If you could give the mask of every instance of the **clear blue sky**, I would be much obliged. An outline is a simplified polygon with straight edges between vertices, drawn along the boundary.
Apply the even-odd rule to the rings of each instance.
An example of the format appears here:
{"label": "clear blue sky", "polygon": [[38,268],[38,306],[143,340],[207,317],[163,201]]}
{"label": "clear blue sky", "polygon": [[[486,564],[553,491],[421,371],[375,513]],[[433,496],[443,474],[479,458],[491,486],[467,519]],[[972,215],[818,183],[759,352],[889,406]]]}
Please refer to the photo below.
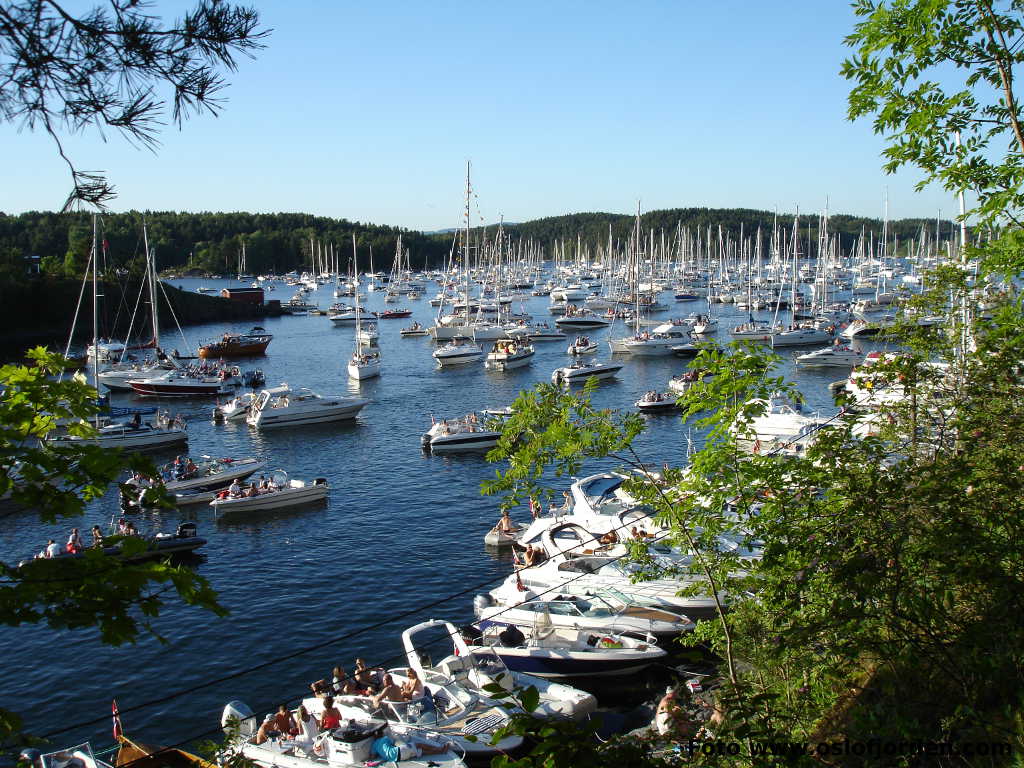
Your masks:
{"label": "clear blue sky", "polygon": [[[885,176],[879,155],[883,145],[867,121],[845,121],[847,84],[838,74],[854,15],[843,0],[796,0],[781,4],[742,0],[632,3],[572,0],[505,4],[457,2],[355,2],[256,0],[266,26],[273,28],[267,48],[230,75],[226,107],[218,119],[205,115],[164,131],[158,154],[134,148],[114,133],[104,143],[94,130],[66,142],[80,168],[106,170],[119,192],[112,210],[298,211],[425,230],[459,226],[466,159],[471,159],[480,215],[488,221],[519,221],[580,211],[631,212],[640,198],[644,210],[696,206],[821,211],[828,196],[831,211],[881,217],[884,191],[888,188],[891,217],[953,215],[956,201],[940,190],[914,193],[915,172]],[[0,212],[58,209],[70,187],[67,173],[48,138],[0,124],[5,157]],[[186,3],[156,2],[153,12],[174,16]]]}

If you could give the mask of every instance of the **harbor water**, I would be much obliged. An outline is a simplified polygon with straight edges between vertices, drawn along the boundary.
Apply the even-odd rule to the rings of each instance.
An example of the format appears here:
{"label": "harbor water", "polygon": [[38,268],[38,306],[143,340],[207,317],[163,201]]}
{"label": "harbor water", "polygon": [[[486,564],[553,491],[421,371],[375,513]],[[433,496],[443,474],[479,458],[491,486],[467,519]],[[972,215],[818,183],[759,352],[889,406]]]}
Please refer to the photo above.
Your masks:
{"label": "harbor water", "polygon": [[[549,379],[553,369],[570,363],[566,341],[539,344],[531,365],[507,372],[485,370],[482,362],[445,370],[435,367],[430,337],[401,338],[398,331],[415,320],[430,326],[436,310],[423,299],[386,304],[380,292],[368,294],[369,309],[413,308],[413,318],[379,321],[383,375],[360,383],[348,380],[345,366],[354,346],[354,326],[334,327],[327,317],[314,315],[268,318],[261,323],[274,337],[265,357],[239,361],[243,368],[262,368],[269,387],[283,382],[324,394],[358,395],[371,400],[355,421],[260,432],[243,423],[212,424],[210,399],[160,403],[187,420],[190,456],[268,457],[269,467],[301,479],[326,478],[332,488],[326,503],[217,521],[207,506],[134,514],[139,532],[172,531],[184,520],[194,520],[207,543],[198,569],[212,584],[230,615],[222,619],[169,598],[153,628],[164,640],[145,635],[134,646],[104,647],[93,630],[59,631],[32,625],[0,628],[0,706],[22,714],[28,732],[51,735],[56,745],[90,739],[97,745],[110,741],[110,699],[118,700],[126,732],[153,742],[174,743],[217,735],[222,705],[239,698],[260,712],[301,696],[336,664],[350,670],[357,655],[384,668],[403,664],[399,634],[405,627],[433,617],[463,623],[471,619],[473,594],[492,588],[511,570],[510,556],[486,551],[482,537],[498,518],[498,499],[480,495],[481,482],[493,476],[496,467],[477,454],[433,456],[421,451],[420,437],[432,420],[508,405],[521,389]],[[15,511],[0,520],[0,558],[9,563],[32,557],[50,537],[63,542],[71,528],[105,527],[121,513],[114,490],[79,517],[46,525],[30,510]],[[684,359],[621,357],[624,367],[616,379],[602,382],[593,400],[598,407],[628,409],[647,390],[665,391],[670,377],[685,370]],[[648,429],[635,443],[640,457],[654,465],[684,463],[690,431],[676,415],[647,416]],[[796,379],[810,407],[834,414],[827,385],[846,371],[801,372]],[[228,330],[247,331],[250,325],[188,327],[185,340],[165,328],[164,348],[189,349]],[[747,317],[730,305],[716,305],[719,342],[729,341],[727,329]],[[629,333],[619,320],[613,328],[587,333],[602,344],[597,360],[610,359],[606,338]],[[708,310],[704,302],[681,303],[654,317],[666,319]],[[553,322],[546,296],[524,302],[537,321]],[[218,289],[229,282],[180,279],[171,283],[193,291],[201,284]],[[307,297],[325,310],[334,300],[328,285]],[[783,374],[793,376],[792,358],[805,350],[783,350]],[[114,395],[114,405],[152,404],[128,394]],[[290,290],[279,283],[274,297],[286,299]],[[530,517],[524,506],[512,514],[521,521]],[[586,465],[587,474],[610,465]]]}

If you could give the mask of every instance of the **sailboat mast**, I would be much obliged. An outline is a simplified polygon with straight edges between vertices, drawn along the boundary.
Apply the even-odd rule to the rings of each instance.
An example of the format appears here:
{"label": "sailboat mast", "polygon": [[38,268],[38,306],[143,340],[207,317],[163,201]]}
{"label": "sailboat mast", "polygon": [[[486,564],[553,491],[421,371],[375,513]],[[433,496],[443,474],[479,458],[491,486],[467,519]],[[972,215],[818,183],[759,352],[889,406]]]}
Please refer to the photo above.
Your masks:
{"label": "sailboat mast", "polygon": [[93,297],[92,301],[93,305],[93,384],[98,396],[99,390],[99,384],[98,373],[100,357],[98,346],[98,291],[97,287],[98,235],[98,226],[97,217],[94,213],[93,220],[92,269]]}

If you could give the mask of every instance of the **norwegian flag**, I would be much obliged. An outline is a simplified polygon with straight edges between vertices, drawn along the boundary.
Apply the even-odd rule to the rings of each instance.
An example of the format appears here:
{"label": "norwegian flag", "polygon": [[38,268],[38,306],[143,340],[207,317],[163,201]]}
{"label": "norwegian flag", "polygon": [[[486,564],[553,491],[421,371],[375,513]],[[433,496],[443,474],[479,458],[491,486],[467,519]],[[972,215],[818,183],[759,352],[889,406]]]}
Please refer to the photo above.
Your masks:
{"label": "norwegian flag", "polygon": [[527,591],[527,589],[523,583],[522,583],[520,575],[518,571],[516,573],[516,589],[521,592]]}
{"label": "norwegian flag", "polygon": [[115,741],[120,741],[123,733],[122,727],[119,714],[119,710],[117,705],[116,700],[112,700],[113,737]]}

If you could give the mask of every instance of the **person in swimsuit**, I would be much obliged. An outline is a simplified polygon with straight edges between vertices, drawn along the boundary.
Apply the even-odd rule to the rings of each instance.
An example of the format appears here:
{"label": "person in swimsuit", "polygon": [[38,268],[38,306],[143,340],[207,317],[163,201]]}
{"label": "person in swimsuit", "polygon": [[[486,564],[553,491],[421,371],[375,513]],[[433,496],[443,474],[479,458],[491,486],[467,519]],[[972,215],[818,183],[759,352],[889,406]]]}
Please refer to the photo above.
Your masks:
{"label": "person in swimsuit", "polygon": [[382,689],[379,693],[372,697],[374,707],[379,707],[383,701],[403,701],[403,691],[394,681],[390,674],[385,674],[383,680],[383,685]]}
{"label": "person in swimsuit", "polygon": [[321,717],[320,726],[321,730],[331,730],[340,727],[341,721],[341,716],[339,711],[334,705],[333,697],[327,696],[324,701],[324,710]]}
{"label": "person in swimsuit", "polygon": [[407,682],[401,686],[402,697],[407,701],[414,701],[423,697],[424,693],[424,687],[422,681],[420,681],[415,670],[409,668],[406,670]]}

